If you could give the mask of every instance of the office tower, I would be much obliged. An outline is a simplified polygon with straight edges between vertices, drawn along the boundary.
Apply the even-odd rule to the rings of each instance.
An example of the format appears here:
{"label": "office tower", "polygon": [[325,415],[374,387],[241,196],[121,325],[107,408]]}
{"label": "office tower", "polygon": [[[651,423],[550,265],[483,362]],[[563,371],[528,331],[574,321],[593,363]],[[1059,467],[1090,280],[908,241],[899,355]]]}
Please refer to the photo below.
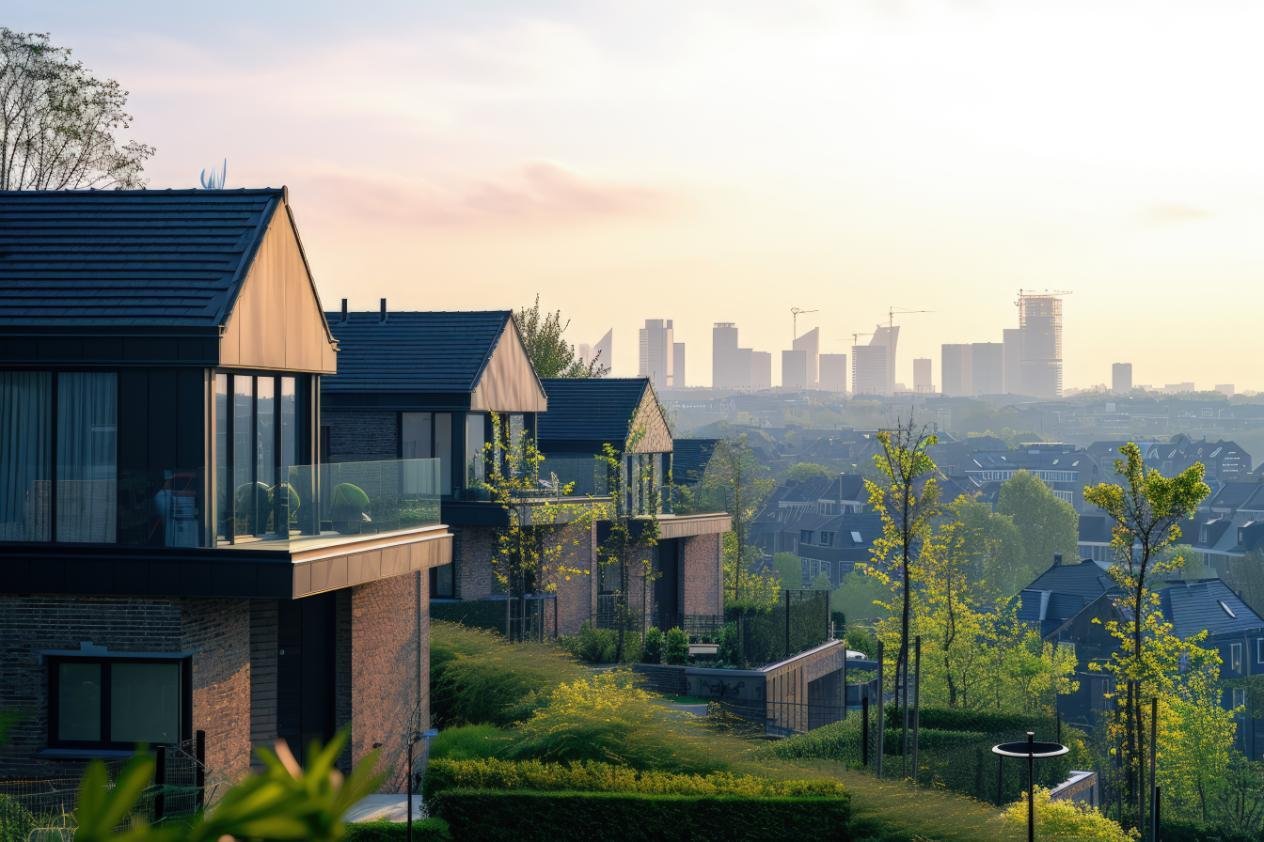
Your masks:
{"label": "office tower", "polygon": [[941,349],[941,390],[943,395],[954,397],[968,396],[973,394],[971,357],[972,346],[968,344],[942,344]]}
{"label": "office tower", "polygon": [[1023,293],[1020,289],[1018,301],[1022,351],[1021,363],[1022,393],[1041,398],[1055,398],[1060,396],[1062,391],[1062,299],[1059,293]]}
{"label": "office tower", "polygon": [[793,340],[792,347],[793,351],[802,351],[805,355],[806,374],[807,378],[805,388],[816,388],[819,380],[819,328],[814,328],[799,337]]}
{"label": "office tower", "polygon": [[673,351],[673,324],[671,320],[647,319],[643,328],[639,330],[639,372],[640,376],[649,378],[654,388],[659,390],[669,388],[673,382],[672,373]]}
{"label": "office tower", "polygon": [[914,383],[914,393],[929,394],[934,392],[932,373],[932,362],[930,358],[915,358],[913,361]]}
{"label": "office tower", "polygon": [[674,342],[672,346],[672,387],[677,388],[685,388],[687,384],[686,375],[686,363],[685,359],[686,351],[684,342]]}
{"label": "office tower", "polygon": [[1022,332],[1019,328],[1003,329],[1003,388],[1005,393],[1015,395],[1022,394],[1021,366],[1022,354]]}
{"label": "office tower", "polygon": [[852,354],[852,394],[857,395],[881,395],[886,394],[888,380],[887,349],[885,345],[853,345]]}
{"label": "office tower", "polygon": [[971,343],[970,350],[970,375],[971,395],[1001,395],[1004,391],[1004,367],[1003,344],[992,342]]}
{"label": "office tower", "polygon": [[808,353],[803,350],[786,350],[781,352],[781,385],[783,389],[792,390],[803,390],[808,388]]}
{"label": "office tower", "polygon": [[577,353],[581,362],[587,367],[596,361],[599,369],[603,370],[608,375],[612,370],[612,330],[608,330],[595,344],[581,343],[577,347]]}
{"label": "office tower", "polygon": [[750,389],[755,390],[766,390],[772,388],[772,352],[753,351],[749,349],[741,349],[745,358],[750,360]]}
{"label": "office tower", "polygon": [[888,395],[894,394],[897,344],[900,326],[896,325],[883,326],[877,325],[869,343],[871,347],[875,346],[884,348],[885,370],[881,391],[877,394]]}
{"label": "office tower", "polygon": [[819,375],[818,388],[830,392],[841,394],[847,391],[847,374],[848,355],[839,353],[825,353],[819,355]]}
{"label": "office tower", "polygon": [[1112,392],[1119,394],[1131,393],[1133,386],[1132,363],[1114,363],[1112,366]]}
{"label": "office tower", "polygon": [[747,360],[746,371],[742,369],[743,360],[738,347],[738,330],[733,322],[718,322],[713,327],[712,376],[712,389],[740,389],[749,386],[749,363]]}

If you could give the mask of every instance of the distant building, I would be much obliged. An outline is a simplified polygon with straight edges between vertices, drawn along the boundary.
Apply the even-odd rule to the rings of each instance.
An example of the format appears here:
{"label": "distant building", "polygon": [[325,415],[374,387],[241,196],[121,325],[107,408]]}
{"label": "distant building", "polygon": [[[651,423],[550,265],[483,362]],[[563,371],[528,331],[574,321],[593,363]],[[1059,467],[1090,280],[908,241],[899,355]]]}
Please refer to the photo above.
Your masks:
{"label": "distant building", "polygon": [[1062,353],[1062,297],[1052,293],[1023,293],[1020,289],[1018,301],[1021,336],[1021,393],[1041,398],[1061,397],[1063,368]]}
{"label": "distant building", "polygon": [[818,388],[825,391],[841,394],[847,392],[847,373],[848,355],[839,353],[826,353],[819,356],[819,375]]}
{"label": "distant building", "polygon": [[975,395],[997,395],[1005,393],[1003,344],[992,342],[977,342],[970,345],[971,393]]}
{"label": "distant building", "polygon": [[913,361],[914,383],[914,393],[929,394],[934,392],[934,387],[932,375],[932,362],[930,358],[915,358]]}
{"label": "distant building", "polygon": [[1235,385],[1230,383],[1231,384],[1216,384],[1214,388],[1215,391],[1226,396],[1232,397],[1235,393]]}
{"label": "distant building", "polygon": [[674,342],[672,346],[672,386],[675,388],[685,388],[687,384],[686,373],[686,347],[684,342]]}
{"label": "distant building", "polygon": [[577,350],[581,361],[585,366],[592,365],[595,361],[608,375],[613,369],[613,352],[612,330],[608,330],[595,344],[580,343]]}
{"label": "distant building", "polygon": [[1132,363],[1112,363],[1112,392],[1119,394],[1126,394],[1131,392],[1133,387]]}
{"label": "distant building", "polygon": [[896,358],[899,329],[899,325],[884,326],[878,325],[870,341],[870,346],[878,346],[885,349],[885,370],[882,387],[879,394],[886,395],[894,394],[895,388],[895,380]]}
{"label": "distant building", "polygon": [[712,340],[712,389],[739,389],[748,388],[750,380],[749,363],[743,366],[741,354],[738,347],[738,329],[733,322],[718,322],[713,325]]}
{"label": "distant building", "polygon": [[750,389],[755,390],[764,390],[771,389],[772,383],[772,352],[758,351],[749,351],[750,367]]}
{"label": "distant building", "polygon": [[951,397],[969,396],[973,394],[971,356],[972,348],[970,344],[959,343],[941,345],[941,390],[943,395]]}
{"label": "distant building", "polygon": [[672,369],[673,357],[673,320],[647,319],[644,327],[639,330],[639,376],[649,378],[656,391],[669,388],[673,385]]}
{"label": "distant building", "polygon": [[809,388],[809,357],[806,350],[786,350],[781,352],[781,364],[782,368],[781,385],[783,389],[792,390],[803,390]]}
{"label": "distant building", "polygon": [[1169,394],[1181,394],[1192,393],[1196,391],[1196,384],[1190,380],[1182,382],[1165,384],[1163,391]]}
{"label": "distant building", "polygon": [[853,345],[852,354],[852,394],[857,395],[882,395],[887,393],[887,350],[884,345]]}
{"label": "distant building", "polygon": [[805,355],[805,362],[807,375],[806,388],[816,389],[819,379],[819,328],[814,328],[793,340],[792,351],[802,351]]}
{"label": "distant building", "polygon": [[1022,356],[1022,331],[1017,328],[1003,330],[1003,361],[1004,393],[1009,394],[1022,394],[1021,362]]}

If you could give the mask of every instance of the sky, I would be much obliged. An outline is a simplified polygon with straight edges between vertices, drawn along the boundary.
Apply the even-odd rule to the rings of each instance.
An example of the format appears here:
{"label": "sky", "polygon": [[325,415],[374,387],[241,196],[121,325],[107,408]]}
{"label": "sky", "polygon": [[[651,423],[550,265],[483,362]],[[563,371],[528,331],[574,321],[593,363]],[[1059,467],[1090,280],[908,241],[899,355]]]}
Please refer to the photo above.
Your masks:
{"label": "sky", "polygon": [[1112,361],[1133,361],[1135,383],[1235,383],[1240,390],[1264,388],[1264,332],[1257,328],[1264,296],[1264,110],[1260,106],[1264,4],[1227,2],[1023,2],[880,0],[561,2],[243,2],[195,3],[7,0],[0,26],[49,33],[98,74],[117,79],[130,93],[130,136],[158,147],[146,170],[151,187],[197,187],[198,172],[227,160],[229,188],[285,184],[324,304],[372,310],[386,296],[392,309],[508,309],[540,299],[571,318],[570,341],[591,342],[613,327],[615,375],[636,375],[637,329],[645,318],[671,318],[687,347],[689,384],[709,385],[712,323],[736,321],[743,344],[775,352],[790,346],[792,306],[819,311],[799,317],[799,331],[820,326],[823,352],[842,352],[896,307],[934,311],[903,316],[897,379],[910,384],[913,356],[930,356],[938,383],[941,342],[999,341],[1002,328],[1015,326],[1017,290],[1064,289],[1064,381],[1073,388],[1108,382]]}

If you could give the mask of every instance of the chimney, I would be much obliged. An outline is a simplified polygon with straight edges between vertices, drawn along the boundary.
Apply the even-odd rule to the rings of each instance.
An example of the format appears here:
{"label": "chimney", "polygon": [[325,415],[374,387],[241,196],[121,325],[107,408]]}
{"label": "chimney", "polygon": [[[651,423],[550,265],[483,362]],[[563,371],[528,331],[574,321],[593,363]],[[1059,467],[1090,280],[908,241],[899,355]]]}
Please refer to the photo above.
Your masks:
{"label": "chimney", "polygon": [[1059,552],[1058,554],[1054,554],[1053,566],[1057,567],[1062,565],[1063,560],[1062,556]]}
{"label": "chimney", "polygon": [[380,298],[380,321],[384,324],[387,320],[387,298]]}
{"label": "chimney", "polygon": [[341,321],[346,323],[348,316],[348,298],[341,298]]}

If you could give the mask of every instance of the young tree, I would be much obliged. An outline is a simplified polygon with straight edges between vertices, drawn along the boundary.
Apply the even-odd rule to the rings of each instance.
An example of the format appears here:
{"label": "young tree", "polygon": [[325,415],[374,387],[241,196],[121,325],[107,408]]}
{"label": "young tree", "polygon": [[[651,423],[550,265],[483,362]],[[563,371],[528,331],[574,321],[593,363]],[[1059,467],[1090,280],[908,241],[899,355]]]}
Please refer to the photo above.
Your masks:
{"label": "young tree", "polygon": [[1078,540],[1079,534],[1078,515],[1070,504],[1056,497],[1046,484],[1028,471],[1018,471],[1001,486],[996,507],[996,513],[1011,517],[1021,536],[1024,548],[1019,568],[1014,571],[1015,580],[1023,586],[1052,564],[1055,555],[1060,555],[1068,562],[1078,559]]}
{"label": "young tree", "polygon": [[1103,510],[1113,523],[1112,544],[1117,560],[1109,572],[1123,594],[1125,621],[1107,623],[1108,630],[1122,645],[1109,664],[1117,682],[1125,685],[1122,708],[1126,775],[1130,801],[1136,800],[1138,822],[1143,824],[1145,814],[1143,700],[1160,694],[1173,671],[1163,661],[1163,622],[1157,593],[1152,586],[1153,577],[1181,568],[1183,559],[1164,552],[1178,543],[1181,533],[1178,522],[1192,515],[1211,490],[1203,480],[1204,466],[1198,462],[1173,477],[1164,477],[1156,468],[1147,470],[1140,448],[1132,441],[1124,445],[1114,467],[1124,484],[1104,483],[1085,489],[1085,500]]}
{"label": "young tree", "polygon": [[549,312],[541,310],[538,293],[532,305],[521,307],[514,315],[532,364],[540,378],[577,378],[600,377],[610,372],[608,362],[595,358],[587,363],[580,359],[574,346],[565,340],[564,335],[570,324],[569,318],[563,323],[560,310]]}
{"label": "young tree", "polygon": [[1205,825],[1209,820],[1209,803],[1214,790],[1229,772],[1236,731],[1235,715],[1220,705],[1219,659],[1215,652],[1203,649],[1192,663],[1186,658],[1186,671],[1180,678],[1174,693],[1160,702],[1160,719],[1157,733],[1159,762],[1155,769],[1164,797],[1175,809],[1174,814],[1188,815],[1196,811]]}
{"label": "young tree", "polygon": [[732,520],[732,540],[726,541],[724,562],[726,602],[740,602],[747,597],[752,564],[759,556],[758,550],[749,544],[749,528],[775,483],[759,463],[744,436],[721,440],[717,445],[698,489],[701,507],[728,512]]}
{"label": "young tree", "polygon": [[46,33],[19,33],[0,26],[0,190],[55,190],[89,188],[131,188],[143,186],[143,164],[154,152],[153,147],[131,141],[122,144],[115,135],[129,128],[132,118],[126,111],[127,93],[113,80],[96,78],[78,61],[73,60],[70,50],[52,45]]}
{"label": "young tree", "polygon": [[946,514],[954,525],[960,540],[961,551],[969,580],[986,584],[988,590],[997,596],[1012,596],[1031,580],[1023,578],[1024,570],[1018,563],[1025,551],[1021,535],[1011,516],[994,512],[985,504],[963,495],[947,505]]}
{"label": "young tree", "polygon": [[871,507],[879,514],[883,529],[871,548],[873,563],[866,568],[874,574],[896,580],[900,610],[900,631],[895,673],[895,687],[898,701],[903,709],[904,742],[906,749],[909,724],[909,693],[908,680],[914,565],[917,554],[931,535],[934,521],[940,512],[937,468],[927,451],[938,439],[925,428],[916,427],[911,416],[907,424],[897,423],[896,429],[878,432],[880,451],[874,457],[874,464],[883,477],[882,483],[866,479],[865,483]]}

